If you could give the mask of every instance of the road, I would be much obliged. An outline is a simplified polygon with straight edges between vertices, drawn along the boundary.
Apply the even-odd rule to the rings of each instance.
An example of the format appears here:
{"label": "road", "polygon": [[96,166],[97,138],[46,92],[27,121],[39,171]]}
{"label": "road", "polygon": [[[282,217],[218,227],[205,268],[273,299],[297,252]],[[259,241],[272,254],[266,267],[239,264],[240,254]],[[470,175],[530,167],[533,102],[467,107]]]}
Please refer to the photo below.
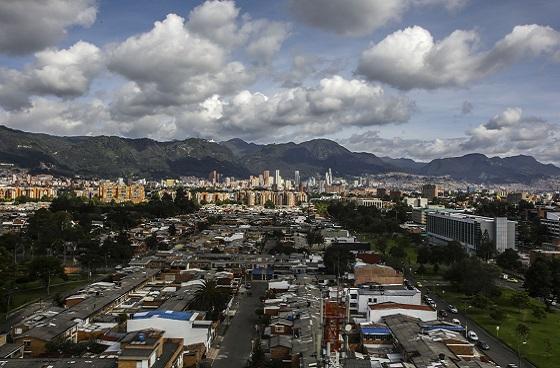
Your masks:
{"label": "road", "polygon": [[266,282],[252,281],[252,296],[245,295],[238,297],[239,304],[237,308],[237,312],[233,318],[221,344],[217,357],[214,361],[213,368],[221,368],[244,367],[250,356],[252,345],[252,339],[254,339],[256,334],[255,327],[257,323],[257,316],[254,311],[260,304],[259,298],[264,294],[267,284]]}
{"label": "road", "polygon": [[[485,341],[490,347],[490,350],[484,351],[492,360],[502,367],[505,367],[511,363],[517,364],[521,368],[534,368],[536,367],[525,360],[521,360],[521,364],[519,364],[517,353],[495,337],[488,333],[471,319],[460,313],[456,314],[449,313],[449,315],[446,320],[451,321],[454,317],[460,320],[462,325],[467,327],[470,330],[475,331],[481,341]],[[439,309],[446,309],[449,304],[435,294],[428,294],[436,303]],[[461,312],[461,306],[456,306],[459,310]]]}

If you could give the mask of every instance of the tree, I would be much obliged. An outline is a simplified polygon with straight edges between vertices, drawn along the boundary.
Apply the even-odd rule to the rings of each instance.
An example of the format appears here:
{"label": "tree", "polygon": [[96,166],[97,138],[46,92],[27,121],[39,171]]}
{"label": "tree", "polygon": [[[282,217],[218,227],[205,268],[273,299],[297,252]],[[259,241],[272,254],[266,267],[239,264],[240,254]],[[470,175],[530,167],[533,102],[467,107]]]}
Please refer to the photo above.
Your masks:
{"label": "tree", "polygon": [[503,323],[507,316],[506,315],[503,311],[493,307],[489,314],[490,317],[495,321],[497,325],[501,325]]}
{"label": "tree", "polygon": [[522,309],[526,308],[529,306],[530,302],[529,296],[524,292],[516,292],[510,297],[510,301],[512,305],[517,306],[517,307],[520,313]]}
{"label": "tree", "polygon": [[215,280],[205,280],[196,290],[193,295],[193,299],[189,304],[189,308],[207,311],[208,313],[208,317],[213,320],[217,320],[220,314],[226,306],[230,298],[229,292],[228,292],[223,288],[219,288]]}
{"label": "tree", "polygon": [[481,293],[489,297],[494,296],[498,290],[495,283],[501,272],[496,266],[482,262],[477,257],[469,257],[459,262],[452,264],[449,268],[445,276],[456,288],[468,295],[475,295]]}
{"label": "tree", "polygon": [[406,252],[404,248],[401,246],[398,245],[394,246],[390,249],[389,254],[392,257],[397,259],[398,260],[403,260],[406,256]]}
{"label": "tree", "polygon": [[477,256],[478,256],[486,261],[487,261],[492,258],[495,252],[495,248],[493,243],[492,242],[489,237],[488,231],[486,229],[483,234],[481,239],[480,244],[477,248]]}
{"label": "tree", "polygon": [[169,235],[173,237],[174,236],[177,234],[177,230],[175,224],[171,224],[168,229],[168,231]]}
{"label": "tree", "polygon": [[482,294],[475,296],[472,301],[473,306],[480,309],[485,309],[490,303],[490,299],[484,295]]}
{"label": "tree", "polygon": [[383,254],[385,254],[386,250],[388,245],[387,240],[385,237],[381,237],[376,241],[377,249]]}
{"label": "tree", "polygon": [[496,257],[496,261],[497,265],[506,270],[511,270],[516,271],[520,269],[522,265],[521,260],[518,253],[513,249],[509,248]]}
{"label": "tree", "polygon": [[349,272],[351,264],[356,260],[350,251],[342,246],[329,246],[326,250],[324,254],[323,260],[328,273],[336,275],[342,275],[346,272]]}
{"label": "tree", "polygon": [[60,260],[55,257],[49,256],[41,256],[33,259],[29,264],[29,274],[31,278],[41,280],[43,284],[47,287],[47,294],[50,294],[50,285],[53,278],[58,277],[64,278],[66,277],[63,266]]}
{"label": "tree", "polygon": [[426,246],[422,246],[418,248],[417,259],[417,263],[421,264],[422,265],[429,263],[430,263],[432,255],[431,248],[432,247]]}
{"label": "tree", "polygon": [[529,326],[523,323],[519,323],[516,327],[515,332],[516,330],[516,334],[521,341],[527,341],[529,336],[530,330]]}
{"label": "tree", "polygon": [[447,264],[451,264],[456,263],[461,261],[467,257],[467,255],[463,246],[459,242],[455,241],[450,241],[447,246],[445,250],[446,256],[446,262]]}
{"label": "tree", "polygon": [[552,273],[549,261],[539,256],[532,264],[527,271],[525,275],[525,287],[532,297],[548,298],[553,291],[553,273]]}
{"label": "tree", "polygon": [[309,231],[307,234],[307,241],[308,245],[312,246],[316,244],[323,244],[324,242],[324,238],[320,231],[312,230],[314,231]]}
{"label": "tree", "polygon": [[267,200],[264,204],[264,208],[271,209],[275,209],[276,206],[275,205],[271,200]]}
{"label": "tree", "polygon": [[532,307],[532,314],[535,319],[540,320],[546,318],[546,312],[544,308],[543,307],[539,305],[536,305]]}

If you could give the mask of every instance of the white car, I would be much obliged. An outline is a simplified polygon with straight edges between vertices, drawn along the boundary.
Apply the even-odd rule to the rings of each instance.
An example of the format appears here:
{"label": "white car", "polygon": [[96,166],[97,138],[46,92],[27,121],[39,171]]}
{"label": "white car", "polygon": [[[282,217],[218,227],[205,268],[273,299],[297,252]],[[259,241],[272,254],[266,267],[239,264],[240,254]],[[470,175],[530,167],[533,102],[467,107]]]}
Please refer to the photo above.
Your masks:
{"label": "white car", "polygon": [[458,313],[458,309],[454,306],[453,305],[450,305],[449,304],[448,309],[451,313],[456,314]]}
{"label": "white car", "polygon": [[453,323],[460,326],[461,324],[460,320],[455,318],[453,320],[452,318],[452,323]]}
{"label": "white car", "polygon": [[478,336],[473,330],[469,330],[467,334],[468,339],[472,340],[473,341],[477,341],[479,340]]}

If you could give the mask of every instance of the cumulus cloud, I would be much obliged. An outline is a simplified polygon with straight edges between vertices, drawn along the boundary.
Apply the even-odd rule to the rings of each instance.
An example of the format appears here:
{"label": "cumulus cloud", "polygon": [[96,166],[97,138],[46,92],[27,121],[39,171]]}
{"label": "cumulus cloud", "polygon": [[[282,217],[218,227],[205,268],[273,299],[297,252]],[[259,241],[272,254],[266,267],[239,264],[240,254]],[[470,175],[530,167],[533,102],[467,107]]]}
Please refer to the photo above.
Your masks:
{"label": "cumulus cloud", "polygon": [[0,106],[10,110],[17,109],[30,104],[29,100],[31,95],[52,95],[60,97],[75,97],[80,96],[87,92],[92,80],[103,67],[103,58],[101,50],[96,46],[86,42],[80,41],[69,48],[60,50],[54,49],[49,49],[36,53],[34,61],[22,70],[4,69],[0,67]]}
{"label": "cumulus cloud", "polygon": [[470,0],[350,0],[289,0],[290,11],[299,19],[310,26],[347,36],[361,36],[369,34],[379,28],[400,19],[405,12],[411,7],[442,6],[451,11],[456,11],[464,7]]}
{"label": "cumulus cloud", "polygon": [[298,87],[285,90],[270,96],[244,91],[232,97],[230,101],[222,103],[220,120],[226,129],[236,134],[250,134],[257,137],[263,134],[269,134],[272,129],[278,131],[284,128],[294,129],[299,132],[316,133],[322,134],[335,131],[350,126],[371,126],[406,122],[409,118],[414,109],[414,104],[405,97],[397,96],[387,96],[381,87],[372,85],[360,80],[347,80],[337,75],[330,78],[323,78],[317,86],[308,88]]}
{"label": "cumulus cloud", "polygon": [[299,87],[288,89],[269,95],[244,90],[230,96],[213,95],[201,102],[154,109],[141,110],[145,106],[137,105],[138,111],[127,111],[127,118],[115,115],[113,106],[100,100],[94,100],[90,102],[57,100],[40,97],[33,98],[29,107],[15,111],[1,113],[0,117],[10,125],[21,129],[59,134],[93,134],[101,132],[136,137],[150,137],[158,139],[171,139],[188,136],[221,138],[242,137],[249,139],[271,138],[269,136],[312,136],[336,132],[347,127],[367,127],[406,122],[414,110],[414,104],[407,97],[386,95],[382,88],[360,80],[347,80],[337,75],[323,80],[313,87]]}
{"label": "cumulus cloud", "polygon": [[365,35],[382,26],[388,23],[399,19],[409,4],[409,0],[394,0],[390,1],[382,0],[349,0],[345,1],[331,0],[290,0],[289,5],[293,14],[304,22],[312,26],[344,35],[351,36]]}
{"label": "cumulus cloud", "polygon": [[357,72],[371,80],[375,80],[387,83],[401,89],[407,90],[415,88],[432,89],[443,87],[461,87],[505,68],[525,58],[533,58],[543,55],[552,56],[560,50],[560,33],[552,28],[538,25],[515,26],[512,32],[499,41],[490,50],[478,51],[479,35],[476,31],[457,30],[442,40],[435,41],[429,31],[419,26],[415,26],[394,32],[364,51],[360,58]]}
{"label": "cumulus cloud", "polygon": [[13,54],[24,54],[41,50],[53,45],[65,36],[67,28],[74,26],[90,27],[96,19],[97,9],[96,0],[2,0],[0,4],[0,53]]}
{"label": "cumulus cloud", "polygon": [[558,127],[537,117],[525,117],[521,108],[514,107],[507,109],[491,118],[489,121],[474,128],[467,132],[468,138],[462,145],[463,149],[467,150],[486,149],[490,148],[495,151],[506,151],[517,148],[522,149],[528,149],[540,146],[554,137],[554,132]]}
{"label": "cumulus cloud", "polygon": [[368,130],[364,132],[354,134],[342,140],[341,143],[354,150],[361,150],[394,157],[407,157],[420,160],[429,160],[442,157],[457,156],[475,152],[492,156],[496,155],[507,156],[522,154],[528,154],[546,162],[553,162],[560,163],[560,151],[557,147],[560,141],[555,133],[560,126],[537,117],[524,116],[523,111],[517,107],[508,108],[476,127],[467,131],[463,137],[424,140],[420,139],[384,138],[377,130]]}
{"label": "cumulus cloud", "polygon": [[127,78],[130,81],[117,91],[112,106],[113,113],[124,118],[150,113],[159,113],[168,108],[190,104],[197,104],[216,94],[221,96],[233,94],[245,88],[255,80],[259,71],[259,67],[247,66],[233,59],[234,51],[244,51],[249,59],[260,65],[270,62],[288,36],[288,24],[260,19],[254,20],[247,16],[240,16],[238,9],[233,1],[214,1],[206,2],[192,10],[187,20],[175,14],[169,14],[164,20],[155,23],[153,29],[141,34],[130,37],[123,42],[110,47],[108,53],[108,69]]}

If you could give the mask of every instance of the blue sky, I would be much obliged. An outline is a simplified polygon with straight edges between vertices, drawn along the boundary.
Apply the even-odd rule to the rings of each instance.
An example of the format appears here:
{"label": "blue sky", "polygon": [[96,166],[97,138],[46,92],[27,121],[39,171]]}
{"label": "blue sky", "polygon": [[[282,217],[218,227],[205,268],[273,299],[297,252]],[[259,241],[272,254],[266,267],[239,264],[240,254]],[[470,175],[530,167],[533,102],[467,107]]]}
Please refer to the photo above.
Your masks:
{"label": "blue sky", "polygon": [[0,123],[18,129],[64,135],[114,135],[165,140],[198,137],[220,140],[236,137],[262,143],[306,140],[321,137],[331,138],[353,150],[424,160],[473,152],[504,156],[528,153],[545,162],[560,163],[560,142],[558,138],[560,67],[560,20],[557,1],[483,0],[277,0],[199,1],[24,0],[0,3],[0,65]]}

